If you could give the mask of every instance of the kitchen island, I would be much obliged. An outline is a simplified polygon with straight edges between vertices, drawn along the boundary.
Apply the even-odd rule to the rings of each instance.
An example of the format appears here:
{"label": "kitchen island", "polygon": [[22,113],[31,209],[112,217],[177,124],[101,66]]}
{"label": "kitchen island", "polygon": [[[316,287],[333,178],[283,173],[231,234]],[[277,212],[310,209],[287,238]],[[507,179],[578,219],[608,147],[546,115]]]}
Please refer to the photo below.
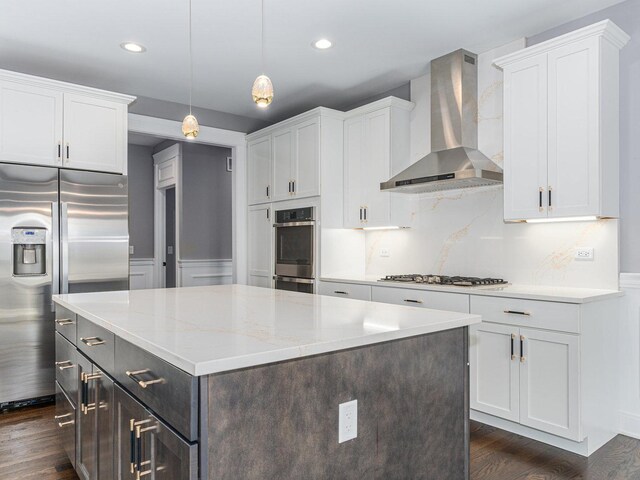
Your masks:
{"label": "kitchen island", "polygon": [[[79,473],[103,472],[103,478],[242,479],[424,478],[461,479],[468,475],[468,369],[467,326],[481,322],[477,315],[414,308],[237,285],[65,295],[56,296],[58,420],[69,455]],[[357,399],[357,437],[339,444],[339,405]],[[114,452],[103,451],[111,443]]]}

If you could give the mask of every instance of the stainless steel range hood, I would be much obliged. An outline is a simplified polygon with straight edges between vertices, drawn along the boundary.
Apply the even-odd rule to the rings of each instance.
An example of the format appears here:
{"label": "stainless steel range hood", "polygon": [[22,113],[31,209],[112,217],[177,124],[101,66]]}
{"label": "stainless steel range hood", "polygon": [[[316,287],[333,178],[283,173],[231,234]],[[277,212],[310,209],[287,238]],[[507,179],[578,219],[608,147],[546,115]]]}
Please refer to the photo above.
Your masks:
{"label": "stainless steel range hood", "polygon": [[477,55],[461,49],[431,61],[431,153],[416,162],[386,182],[380,184],[381,190],[405,193],[420,193],[501,184],[503,180],[502,169],[477,149],[477,120],[478,116],[477,93]]}

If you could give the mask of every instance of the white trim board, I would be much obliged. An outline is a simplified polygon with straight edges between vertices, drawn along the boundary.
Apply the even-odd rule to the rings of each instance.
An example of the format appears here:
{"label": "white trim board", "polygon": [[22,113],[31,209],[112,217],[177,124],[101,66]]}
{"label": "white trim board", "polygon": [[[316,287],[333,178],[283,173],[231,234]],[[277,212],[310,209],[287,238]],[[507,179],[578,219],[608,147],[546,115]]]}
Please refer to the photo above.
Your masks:
{"label": "white trim board", "polygon": [[[247,219],[246,148],[246,133],[205,126],[200,126],[200,132],[195,142],[200,143],[231,148],[233,161],[232,182],[232,256],[233,260],[232,271],[233,283],[247,284]],[[186,141],[181,132],[181,122],[128,113],[128,132],[154,136],[173,140]]]}
{"label": "white trim board", "polygon": [[142,289],[149,289],[155,287],[154,276],[154,272],[155,260],[152,258],[131,258],[129,262],[130,266],[129,282],[131,290]]}
{"label": "white trim board", "polygon": [[233,263],[231,259],[184,259],[178,261],[178,274],[181,286],[186,287],[195,286],[214,285],[229,284],[233,283]]}

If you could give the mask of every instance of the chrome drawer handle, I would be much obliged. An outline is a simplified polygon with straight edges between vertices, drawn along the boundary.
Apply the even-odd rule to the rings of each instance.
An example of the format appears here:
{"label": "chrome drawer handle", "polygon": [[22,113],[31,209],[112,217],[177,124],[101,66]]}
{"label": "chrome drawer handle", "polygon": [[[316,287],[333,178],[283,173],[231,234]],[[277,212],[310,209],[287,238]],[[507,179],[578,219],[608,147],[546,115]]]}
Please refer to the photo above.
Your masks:
{"label": "chrome drawer handle", "polygon": [[349,295],[349,293],[345,291],[334,291],[335,294],[344,295]]}
{"label": "chrome drawer handle", "polygon": [[105,344],[105,341],[97,337],[94,336],[92,337],[81,338],[81,341],[87,345],[87,346],[91,347]]}
{"label": "chrome drawer handle", "polygon": [[142,388],[146,388],[150,385],[152,385],[160,383],[164,383],[164,379],[160,378],[146,381],[135,378],[135,376],[150,372],[150,369],[142,369],[144,370],[130,371],[125,371],[126,375],[138,384]]}
{"label": "chrome drawer handle", "polygon": [[421,300],[408,299],[404,299],[404,302],[410,303],[423,304],[423,301]]}
{"label": "chrome drawer handle", "polygon": [[72,413],[66,413],[68,414],[54,416],[54,419],[59,422],[57,422],[58,426],[62,428],[64,426],[73,424],[76,422],[73,419],[65,422],[62,422],[58,421],[72,416]]}
{"label": "chrome drawer handle", "polygon": [[66,318],[64,319],[57,319],[56,318],[55,323],[61,326],[64,326],[74,324],[74,321],[71,319]]}
{"label": "chrome drawer handle", "polygon": [[505,310],[504,309],[504,313],[507,314],[521,315],[525,316],[529,316],[532,314],[529,312],[523,311]]}
{"label": "chrome drawer handle", "polygon": [[70,360],[66,360],[68,361],[61,361],[55,362],[55,364],[61,372],[62,371],[63,371],[70,368],[73,368],[74,366]]}

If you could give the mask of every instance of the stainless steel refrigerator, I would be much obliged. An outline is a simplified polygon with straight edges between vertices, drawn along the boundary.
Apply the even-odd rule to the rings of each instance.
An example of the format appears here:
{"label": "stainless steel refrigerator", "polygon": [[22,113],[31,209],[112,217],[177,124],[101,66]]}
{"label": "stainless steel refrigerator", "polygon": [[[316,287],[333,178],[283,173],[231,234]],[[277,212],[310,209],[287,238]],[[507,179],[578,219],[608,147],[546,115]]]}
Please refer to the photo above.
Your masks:
{"label": "stainless steel refrigerator", "polygon": [[129,278],[128,247],[128,191],[127,176],[0,163],[0,408],[54,394],[54,309],[52,294],[128,289]]}

